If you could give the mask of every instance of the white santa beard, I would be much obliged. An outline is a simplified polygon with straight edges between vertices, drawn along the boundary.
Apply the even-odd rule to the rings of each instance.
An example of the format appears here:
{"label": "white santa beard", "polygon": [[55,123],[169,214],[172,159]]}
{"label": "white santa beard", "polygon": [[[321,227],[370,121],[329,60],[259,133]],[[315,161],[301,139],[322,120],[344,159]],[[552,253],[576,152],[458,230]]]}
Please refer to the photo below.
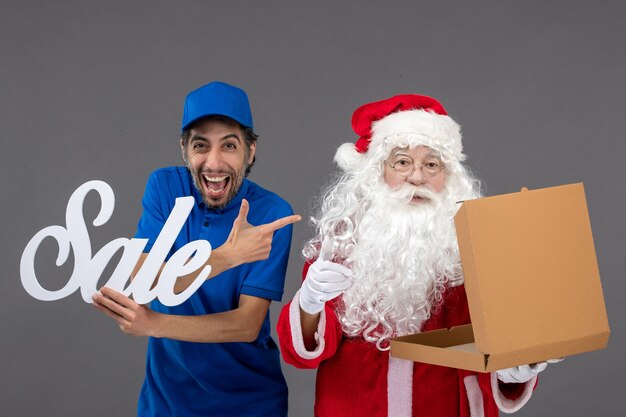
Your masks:
{"label": "white santa beard", "polygon": [[[437,194],[423,187],[415,187],[407,183],[399,191],[392,191],[383,183],[374,185],[377,198],[369,203],[370,207],[360,219],[353,219],[357,227],[354,236],[355,244],[346,261],[354,273],[354,283],[342,296],[338,309],[338,315],[344,331],[351,336],[361,335],[382,350],[388,349],[389,338],[419,332],[422,324],[430,316],[432,304],[439,300],[445,284],[452,279],[456,286],[462,278],[455,231],[452,218],[456,210],[456,204],[444,194]],[[408,204],[415,192],[428,199],[415,205]]]}

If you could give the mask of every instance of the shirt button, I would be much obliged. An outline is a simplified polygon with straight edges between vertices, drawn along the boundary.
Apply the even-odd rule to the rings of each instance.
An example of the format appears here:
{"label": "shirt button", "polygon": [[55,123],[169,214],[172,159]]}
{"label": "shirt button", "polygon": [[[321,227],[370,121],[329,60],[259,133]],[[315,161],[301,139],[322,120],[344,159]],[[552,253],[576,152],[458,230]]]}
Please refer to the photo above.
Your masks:
{"label": "shirt button", "polygon": [[208,227],[210,223],[207,219],[205,222],[204,220],[203,226]]}

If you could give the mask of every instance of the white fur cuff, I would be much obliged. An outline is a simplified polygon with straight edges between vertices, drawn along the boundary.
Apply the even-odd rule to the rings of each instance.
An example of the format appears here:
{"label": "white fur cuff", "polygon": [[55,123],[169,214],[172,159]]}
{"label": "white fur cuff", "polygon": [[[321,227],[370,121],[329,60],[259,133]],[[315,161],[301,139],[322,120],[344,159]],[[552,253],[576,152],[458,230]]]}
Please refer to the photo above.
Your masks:
{"label": "white fur cuff", "polygon": [[297,354],[304,359],[310,360],[318,358],[324,350],[325,346],[324,333],[325,332],[326,318],[325,310],[321,311],[317,330],[315,334],[315,341],[318,343],[316,349],[312,351],[308,351],[304,345],[302,330],[300,310],[299,299],[300,290],[298,290],[295,295],[290,305],[289,312],[289,319],[293,345]]}
{"label": "white fur cuff", "polygon": [[532,395],[537,379],[537,375],[534,375],[529,381],[525,383],[524,390],[518,399],[512,400],[505,397],[499,389],[499,384],[496,372],[491,372],[491,384],[495,402],[501,412],[509,414],[516,412],[526,404]]}

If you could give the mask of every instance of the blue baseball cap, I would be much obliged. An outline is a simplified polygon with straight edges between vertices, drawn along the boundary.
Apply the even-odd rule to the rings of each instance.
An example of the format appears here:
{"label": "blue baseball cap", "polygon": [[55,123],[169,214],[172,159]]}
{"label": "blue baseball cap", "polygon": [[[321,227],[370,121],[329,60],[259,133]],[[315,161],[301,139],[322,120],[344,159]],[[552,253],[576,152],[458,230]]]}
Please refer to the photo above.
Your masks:
{"label": "blue baseball cap", "polygon": [[187,129],[192,123],[201,118],[207,116],[216,115],[225,116],[234,120],[243,126],[253,129],[253,124],[251,111],[247,95],[243,90],[239,88],[220,81],[214,81],[191,92],[186,97],[182,122],[182,130]]}

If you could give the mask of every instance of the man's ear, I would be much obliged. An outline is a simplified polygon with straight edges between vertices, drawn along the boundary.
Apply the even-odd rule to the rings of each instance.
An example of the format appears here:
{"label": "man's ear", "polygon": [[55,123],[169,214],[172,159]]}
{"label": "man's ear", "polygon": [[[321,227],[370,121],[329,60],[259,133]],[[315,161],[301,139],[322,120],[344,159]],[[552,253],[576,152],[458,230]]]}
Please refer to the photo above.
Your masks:
{"label": "man's ear", "polygon": [[181,156],[184,162],[185,160],[186,162],[186,157],[185,153],[186,151],[184,145],[184,141],[182,137],[181,136],[180,142],[181,152]]}
{"label": "man's ear", "polygon": [[256,142],[254,142],[250,144],[249,149],[248,162],[247,160],[248,165],[251,165],[254,160],[256,148]]}

